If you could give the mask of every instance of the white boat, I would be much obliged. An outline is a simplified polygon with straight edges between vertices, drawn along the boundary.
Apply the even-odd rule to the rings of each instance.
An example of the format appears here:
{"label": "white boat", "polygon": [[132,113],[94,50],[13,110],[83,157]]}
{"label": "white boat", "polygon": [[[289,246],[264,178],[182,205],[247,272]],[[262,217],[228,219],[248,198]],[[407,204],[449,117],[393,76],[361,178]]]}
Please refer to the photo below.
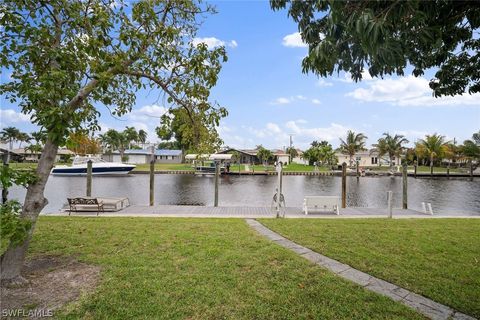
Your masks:
{"label": "white boat", "polygon": [[92,162],[92,175],[116,175],[127,174],[136,167],[134,166],[136,165],[111,162],[107,162],[98,157],[87,156],[87,157],[76,156],[73,161],[72,166],[61,165],[57,165],[51,170],[51,174],[56,175],[87,175],[87,163],[90,159]]}

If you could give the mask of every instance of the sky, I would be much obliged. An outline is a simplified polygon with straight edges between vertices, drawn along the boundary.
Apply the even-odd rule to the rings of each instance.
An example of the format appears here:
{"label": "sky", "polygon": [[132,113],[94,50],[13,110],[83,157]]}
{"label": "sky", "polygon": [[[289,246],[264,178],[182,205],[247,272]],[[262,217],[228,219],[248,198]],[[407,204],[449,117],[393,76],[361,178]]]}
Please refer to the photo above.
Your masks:
{"label": "sky", "polygon": [[[223,66],[217,85],[211,92],[211,100],[215,100],[228,109],[229,115],[222,120],[218,130],[225,144],[230,147],[248,149],[260,144],[269,148],[283,148],[289,145],[290,135],[296,148],[306,149],[313,140],[327,140],[336,148],[348,130],[364,133],[368,137],[367,146],[375,143],[384,132],[405,135],[412,143],[428,134],[438,133],[458,142],[471,138],[472,134],[480,130],[480,94],[441,98],[433,98],[427,83],[433,76],[435,70],[428,70],[423,77],[416,78],[406,73],[405,77],[386,77],[382,79],[372,79],[367,73],[361,83],[352,82],[347,74],[341,74],[326,78],[319,78],[312,74],[302,74],[301,61],[307,53],[307,46],[302,43],[297,26],[287,15],[286,11],[271,11],[268,1],[219,1],[210,3],[216,6],[218,13],[207,17],[194,41],[205,42],[210,46],[225,45],[229,59]],[[139,92],[133,111],[120,119],[112,118],[105,108],[99,110],[102,114],[99,121],[103,132],[111,128],[122,130],[126,126],[133,126],[147,131],[150,143],[159,141],[155,134],[158,118],[165,111],[158,91]],[[35,131],[36,127],[30,123],[28,115],[21,114],[19,108],[1,97],[0,127],[14,126],[26,132]],[[1,82],[8,81],[9,73],[2,69]]]}

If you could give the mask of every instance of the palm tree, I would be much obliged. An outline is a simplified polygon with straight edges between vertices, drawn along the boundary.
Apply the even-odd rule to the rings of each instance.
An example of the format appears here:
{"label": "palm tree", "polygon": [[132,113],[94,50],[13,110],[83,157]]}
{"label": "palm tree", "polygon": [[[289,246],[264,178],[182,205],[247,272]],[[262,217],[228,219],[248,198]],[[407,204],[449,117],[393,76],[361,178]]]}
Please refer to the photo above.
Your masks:
{"label": "palm tree", "polygon": [[147,135],[148,135],[146,131],[142,129],[140,129],[137,134],[137,138],[138,140],[137,142],[141,143],[144,148],[144,146],[146,141]]}
{"label": "palm tree", "polygon": [[44,144],[47,138],[47,136],[45,132],[43,131],[35,131],[30,133],[30,136],[35,140],[36,144],[40,144],[40,143]]}
{"label": "palm tree", "polygon": [[37,143],[38,144],[31,144],[25,147],[25,151],[30,151],[33,158],[33,154],[36,153],[40,153],[44,150],[43,149],[41,145]]}
{"label": "palm tree", "polygon": [[422,154],[429,158],[431,175],[433,175],[433,167],[435,159],[440,159],[444,156],[449,143],[448,141],[445,141],[445,137],[436,133],[432,135],[426,135],[425,139],[421,139],[417,142],[416,149],[418,150],[417,154]]}
{"label": "palm tree", "polygon": [[139,140],[138,134],[134,127],[129,127],[127,126],[125,130],[122,132],[124,136],[124,137],[128,142],[127,141],[128,148],[131,148],[131,145],[132,141],[136,141],[135,142]]}
{"label": "palm tree", "polygon": [[350,165],[352,168],[353,164],[353,158],[356,152],[363,150],[366,150],[365,145],[365,141],[367,138],[363,133],[359,133],[357,134],[353,131],[349,130],[347,133],[346,141],[340,138],[341,143],[340,148],[339,148],[342,153],[346,155],[349,155],[350,159]]}
{"label": "palm tree", "polygon": [[19,144],[19,148],[21,148],[22,141],[23,142],[27,142],[31,140],[32,139],[29,134],[22,132],[20,132],[17,138],[17,139],[20,143]]}
{"label": "palm tree", "polygon": [[379,139],[377,143],[373,145],[376,149],[380,158],[385,155],[389,156],[390,169],[393,165],[393,157],[399,157],[405,149],[403,145],[409,142],[403,135],[397,135],[393,136],[388,133],[383,134],[384,137]]}
{"label": "palm tree", "polygon": [[265,149],[262,145],[258,145],[260,146],[257,146],[257,156],[264,165],[264,166],[269,163],[267,162],[274,157],[271,151],[267,149]]}
{"label": "palm tree", "polygon": [[18,140],[18,139],[21,134],[21,133],[17,128],[13,127],[5,127],[0,133],[0,139],[4,142],[8,143],[9,145],[9,149],[7,154],[6,163],[9,163],[10,157],[10,153],[13,147],[13,143]]}
{"label": "palm tree", "polygon": [[298,156],[298,151],[293,147],[288,147],[286,150],[286,152],[289,156],[289,163],[291,163],[293,159],[294,158]]}

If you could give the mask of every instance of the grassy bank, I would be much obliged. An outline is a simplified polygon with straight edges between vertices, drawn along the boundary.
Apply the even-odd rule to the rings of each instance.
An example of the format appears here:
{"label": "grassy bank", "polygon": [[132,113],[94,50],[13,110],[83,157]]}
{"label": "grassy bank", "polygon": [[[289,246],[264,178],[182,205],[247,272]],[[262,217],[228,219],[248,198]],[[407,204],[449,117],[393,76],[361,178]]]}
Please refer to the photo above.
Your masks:
{"label": "grassy bank", "polygon": [[[293,163],[286,166],[282,169],[286,172],[310,172],[314,171],[314,166],[305,165]],[[256,165],[253,166],[249,166],[251,172],[253,167],[254,171],[257,172],[262,172],[275,171],[275,167],[272,165],[262,166],[264,165]],[[232,164],[230,168],[231,173],[232,172],[238,172],[239,168],[239,166],[235,164]],[[318,171],[325,172],[330,171],[330,167],[318,167]],[[242,173],[245,171],[245,165],[240,165],[240,169]]]}
{"label": "grassy bank", "polygon": [[73,255],[82,261],[103,267],[101,284],[94,293],[81,299],[79,303],[68,306],[58,318],[119,319],[300,319],[422,319],[417,313],[400,304],[341,279],[285,249],[265,239],[249,228],[243,220],[222,219],[81,218],[41,217],[29,251],[29,257],[41,255]]}
{"label": "grassy bank", "polygon": [[384,219],[352,220],[299,220],[261,220],[264,224],[292,240],[323,254],[348,264],[358,269],[406,288],[476,317],[480,317],[480,244],[480,220],[472,219],[388,220]]}

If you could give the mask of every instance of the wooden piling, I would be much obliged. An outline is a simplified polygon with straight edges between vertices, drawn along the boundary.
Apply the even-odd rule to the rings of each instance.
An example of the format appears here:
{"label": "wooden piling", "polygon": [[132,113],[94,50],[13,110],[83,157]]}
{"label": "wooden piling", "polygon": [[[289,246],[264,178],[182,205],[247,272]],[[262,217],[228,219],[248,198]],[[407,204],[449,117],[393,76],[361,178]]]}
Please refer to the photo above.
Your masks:
{"label": "wooden piling", "polygon": [[154,168],[155,160],[152,159],[150,162],[150,176],[149,193],[149,204],[150,206],[154,206]]}
{"label": "wooden piling", "polygon": [[417,178],[417,164],[418,166],[417,160],[414,160],[414,178]]}
{"label": "wooden piling", "polygon": [[218,186],[219,180],[220,166],[218,161],[215,161],[215,188],[214,193],[215,191],[214,198],[214,207],[218,207]]}
{"label": "wooden piling", "polygon": [[403,163],[402,180],[403,184],[402,201],[402,208],[404,209],[408,209],[408,201],[407,196],[408,192],[407,187],[407,166],[406,162]]}
{"label": "wooden piling", "polygon": [[447,179],[450,179],[450,167],[447,167]]}
{"label": "wooden piling", "polygon": [[92,185],[92,160],[88,160],[87,163],[87,178],[86,191],[86,195],[87,197],[91,197]]}
{"label": "wooden piling", "polygon": [[470,162],[470,181],[473,181],[473,163],[471,159]]}
{"label": "wooden piling", "polygon": [[389,219],[393,217],[393,211],[392,207],[393,207],[392,203],[393,199],[393,193],[392,191],[388,191],[387,194],[387,203]]}
{"label": "wooden piling", "polygon": [[[2,186],[2,203],[6,203],[8,200],[8,188],[4,187],[4,189]],[[10,151],[8,151],[8,153],[3,155],[3,166],[4,166],[6,170],[8,170],[9,162],[9,157],[8,155]]]}
{"label": "wooden piling", "polygon": [[342,208],[346,208],[346,167],[347,165],[344,161],[342,164]]}
{"label": "wooden piling", "polygon": [[359,166],[359,162],[357,159],[356,164],[356,176],[358,182],[360,175]]}

